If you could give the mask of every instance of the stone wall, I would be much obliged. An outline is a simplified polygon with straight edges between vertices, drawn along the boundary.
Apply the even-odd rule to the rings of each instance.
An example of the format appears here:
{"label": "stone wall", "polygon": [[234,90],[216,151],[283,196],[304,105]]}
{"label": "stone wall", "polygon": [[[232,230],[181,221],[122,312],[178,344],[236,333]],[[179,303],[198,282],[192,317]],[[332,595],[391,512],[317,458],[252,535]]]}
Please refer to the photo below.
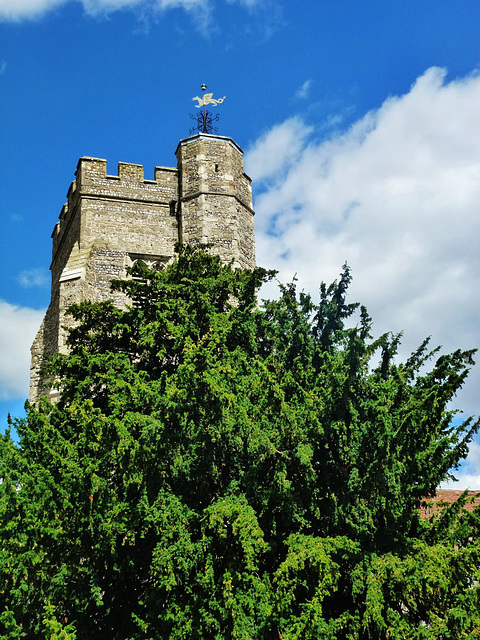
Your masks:
{"label": "stone wall", "polygon": [[52,385],[40,372],[46,358],[58,352],[66,352],[66,328],[72,321],[64,314],[70,305],[85,300],[99,301],[111,299],[120,307],[126,302],[120,294],[111,294],[110,283],[112,279],[126,277],[126,268],[139,259],[154,265],[165,263],[172,259],[176,242],[191,243],[213,243],[212,251],[238,267],[251,268],[255,266],[254,237],[251,180],[243,173],[242,150],[231,138],[206,134],[198,134],[180,141],[177,150],[177,168],[157,166],[154,171],[154,180],[145,180],[143,165],[119,162],[117,175],[108,175],[106,160],[87,157],[81,158],[53,233],[51,303],[32,347],[30,402],[36,402]]}

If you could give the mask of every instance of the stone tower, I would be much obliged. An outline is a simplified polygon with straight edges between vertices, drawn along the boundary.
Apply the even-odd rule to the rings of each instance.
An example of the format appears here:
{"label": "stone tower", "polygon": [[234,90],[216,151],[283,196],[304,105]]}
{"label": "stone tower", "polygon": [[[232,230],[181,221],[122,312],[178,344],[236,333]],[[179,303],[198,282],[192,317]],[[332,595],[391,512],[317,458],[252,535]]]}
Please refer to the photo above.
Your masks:
{"label": "stone tower", "polygon": [[173,257],[175,243],[179,241],[186,244],[212,243],[212,250],[226,262],[233,261],[234,267],[251,268],[255,266],[254,235],[251,180],[243,171],[242,149],[229,137],[200,133],[180,141],[176,151],[177,168],[155,166],[154,180],[145,180],[143,166],[119,162],[117,175],[108,175],[106,160],[84,157],[79,160],[73,181],[53,232],[51,301],[31,349],[30,402],[36,402],[40,396],[50,392],[41,375],[41,367],[46,357],[66,350],[65,311],[72,304],[86,300],[99,301],[111,299],[117,304],[124,303],[120,296],[116,300],[110,290],[110,279],[126,277],[126,267],[141,259],[150,266],[161,268]]}

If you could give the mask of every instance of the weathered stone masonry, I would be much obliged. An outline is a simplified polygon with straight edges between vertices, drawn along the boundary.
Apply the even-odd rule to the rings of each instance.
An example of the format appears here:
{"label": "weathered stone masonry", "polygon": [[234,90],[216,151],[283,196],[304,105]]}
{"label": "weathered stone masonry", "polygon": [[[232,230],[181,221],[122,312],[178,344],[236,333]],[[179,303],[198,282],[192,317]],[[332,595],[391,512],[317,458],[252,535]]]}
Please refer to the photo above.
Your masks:
{"label": "weathered stone masonry", "polygon": [[159,269],[173,257],[175,242],[213,244],[213,251],[225,261],[233,261],[235,267],[255,267],[254,233],[251,182],[243,171],[242,150],[231,138],[202,133],[180,141],[176,151],[177,168],[155,166],[154,180],[145,180],[142,165],[118,163],[118,175],[108,175],[106,160],[84,157],[79,160],[76,173],[53,233],[51,302],[31,349],[30,402],[51,391],[40,372],[44,358],[58,352],[65,352],[66,326],[69,320],[65,312],[70,305],[85,300],[100,301],[112,298],[117,305],[125,303],[120,296],[114,299],[110,287],[110,279],[126,277],[126,268],[139,259]]}

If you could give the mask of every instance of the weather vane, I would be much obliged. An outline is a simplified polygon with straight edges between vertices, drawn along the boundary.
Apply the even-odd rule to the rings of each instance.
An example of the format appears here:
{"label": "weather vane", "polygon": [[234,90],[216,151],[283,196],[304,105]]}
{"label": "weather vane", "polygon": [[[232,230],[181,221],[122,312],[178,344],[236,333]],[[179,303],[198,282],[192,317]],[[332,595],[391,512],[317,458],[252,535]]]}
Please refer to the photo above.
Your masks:
{"label": "weather vane", "polygon": [[[213,107],[217,106],[225,101],[225,97],[216,99],[213,98],[213,93],[203,93],[201,97],[197,96],[191,99],[199,102],[194,106],[202,110],[195,115],[190,114],[191,119],[196,121],[196,126],[190,129],[190,134],[197,133],[195,132],[215,134],[218,132],[217,128],[212,124],[219,120],[219,114],[213,115],[211,111],[205,108],[208,104]],[[202,93],[206,91],[207,87],[204,83],[201,86]]]}

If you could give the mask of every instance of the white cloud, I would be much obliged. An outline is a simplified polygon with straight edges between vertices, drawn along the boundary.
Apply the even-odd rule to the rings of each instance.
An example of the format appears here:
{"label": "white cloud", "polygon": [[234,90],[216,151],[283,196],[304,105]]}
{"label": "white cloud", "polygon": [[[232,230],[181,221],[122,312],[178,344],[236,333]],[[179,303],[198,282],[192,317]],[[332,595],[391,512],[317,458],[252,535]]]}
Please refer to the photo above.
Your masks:
{"label": "white cloud", "polygon": [[[200,23],[204,25],[209,13],[209,8],[213,0],[0,0],[0,20],[7,20],[18,21],[31,18],[39,18],[55,7],[73,1],[82,3],[87,14],[93,15],[106,14],[123,9],[140,7],[154,12],[164,10],[179,8],[201,14]],[[251,7],[260,0],[240,0],[241,4]]]}
{"label": "white cloud", "polygon": [[28,394],[28,389],[30,369],[30,347],[39,328],[45,312],[12,305],[0,300],[0,352],[3,356],[0,360],[0,400],[11,400],[21,397],[26,398]]}
{"label": "white cloud", "polygon": [[0,75],[3,75],[5,72],[7,68],[7,62],[4,60],[0,60]]}
{"label": "white cloud", "polygon": [[93,15],[109,13],[115,11],[136,6],[142,4],[144,0],[81,0],[86,13]]}
{"label": "white cloud", "polygon": [[87,13],[91,14],[108,13],[116,10],[138,6],[142,6],[154,10],[165,10],[179,8],[187,10],[199,10],[206,9],[210,0],[81,0]]}
{"label": "white cloud", "polygon": [[69,0],[0,0],[0,19],[15,21],[27,18],[34,18],[39,17],[48,11],[68,1]]}
{"label": "white cloud", "polygon": [[459,471],[453,473],[457,481],[443,482],[439,488],[454,490],[463,490],[467,489],[474,490],[480,490],[480,442],[471,442],[468,456],[462,465]]}
{"label": "white cloud", "polygon": [[312,84],[312,80],[308,79],[298,88],[294,96],[298,99],[306,99],[309,95]]}
{"label": "white cloud", "polygon": [[[256,186],[257,259],[259,264],[279,269],[281,280],[289,280],[297,272],[303,288],[315,293],[321,280],[329,282],[336,278],[345,260],[351,265],[354,280],[351,289],[352,298],[366,304],[375,322],[374,329],[377,334],[387,330],[405,331],[404,348],[412,351],[426,335],[432,335],[432,344],[443,344],[447,350],[480,346],[480,296],[480,255],[477,244],[480,233],[480,112],[480,76],[476,74],[446,83],[444,69],[432,68],[418,79],[406,95],[390,98],[380,107],[366,115],[348,130],[325,140],[315,139],[312,128],[296,117],[275,126],[258,140],[245,155],[245,165]],[[476,388],[480,383],[480,372],[476,371],[457,405],[471,412],[480,412]]]}
{"label": "white cloud", "polygon": [[35,268],[33,269],[25,270],[19,273],[17,279],[20,285],[25,288],[40,287],[44,287],[48,285],[50,280],[49,275],[47,270],[43,268]]}
{"label": "white cloud", "polygon": [[440,487],[441,489],[458,490],[467,490],[476,491],[480,490],[480,467],[478,467],[479,473],[465,473],[461,471],[454,474],[457,480],[456,482],[443,483]]}
{"label": "white cloud", "polygon": [[291,167],[301,160],[300,154],[304,151],[306,142],[313,129],[307,126],[300,118],[294,117],[281,124],[277,125],[260,137],[250,149],[246,157],[247,172],[259,182],[273,177],[277,183]]}

